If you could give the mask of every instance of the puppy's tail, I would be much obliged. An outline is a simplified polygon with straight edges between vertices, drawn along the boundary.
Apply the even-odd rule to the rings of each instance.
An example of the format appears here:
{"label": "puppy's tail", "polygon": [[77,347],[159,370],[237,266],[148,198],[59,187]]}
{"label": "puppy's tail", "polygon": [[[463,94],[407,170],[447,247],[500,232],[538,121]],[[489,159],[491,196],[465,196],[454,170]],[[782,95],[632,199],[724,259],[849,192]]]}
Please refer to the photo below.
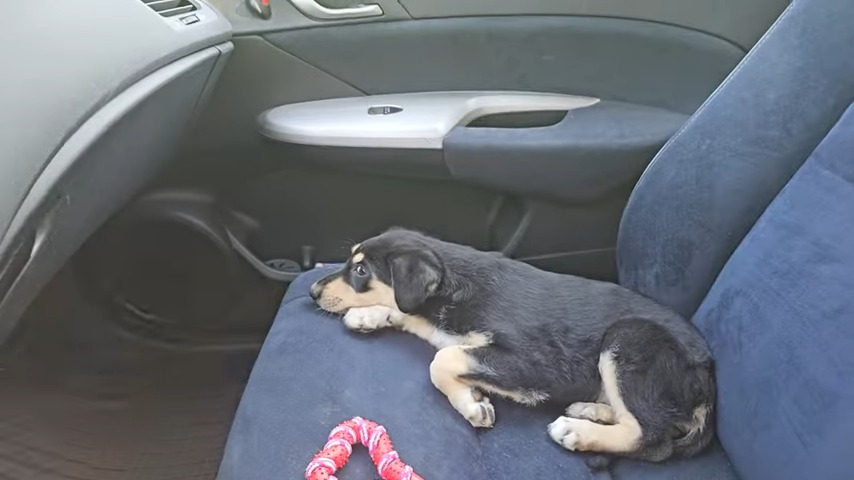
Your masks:
{"label": "puppy's tail", "polygon": [[673,453],[678,456],[689,457],[703,450],[712,440],[714,436],[716,393],[716,386],[713,363],[711,361],[706,364],[698,366],[695,370],[693,378],[695,395],[695,405],[690,420],[679,426],[681,431],[682,435],[674,439],[673,448]]}

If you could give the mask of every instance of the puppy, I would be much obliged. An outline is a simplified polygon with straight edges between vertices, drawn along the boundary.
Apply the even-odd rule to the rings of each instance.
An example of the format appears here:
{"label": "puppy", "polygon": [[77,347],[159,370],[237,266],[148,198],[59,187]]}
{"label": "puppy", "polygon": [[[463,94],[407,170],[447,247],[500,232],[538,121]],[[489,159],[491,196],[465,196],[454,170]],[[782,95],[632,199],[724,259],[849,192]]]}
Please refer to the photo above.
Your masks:
{"label": "puppy", "polygon": [[364,333],[391,326],[416,335],[438,348],[430,367],[431,382],[447,397],[453,407],[475,427],[493,427],[496,411],[485,394],[498,395],[528,406],[550,400],[569,405],[564,415],[548,426],[549,437],[568,450],[598,452],[661,462],[672,456],[691,456],[706,447],[713,437],[715,386],[712,355],[698,331],[676,313],[618,285],[546,272],[495,253],[486,253],[403,229],[394,229],[354,246],[344,267],[313,284],[310,294],[322,310],[343,314],[345,327]]}

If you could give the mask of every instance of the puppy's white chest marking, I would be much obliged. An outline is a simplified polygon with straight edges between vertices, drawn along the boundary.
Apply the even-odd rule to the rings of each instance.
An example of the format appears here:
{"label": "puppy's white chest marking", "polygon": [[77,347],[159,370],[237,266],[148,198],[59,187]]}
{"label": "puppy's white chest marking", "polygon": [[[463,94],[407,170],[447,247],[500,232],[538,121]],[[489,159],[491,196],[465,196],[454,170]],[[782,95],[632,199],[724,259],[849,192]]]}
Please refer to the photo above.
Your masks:
{"label": "puppy's white chest marking", "polygon": [[468,339],[464,336],[451,334],[435,328],[434,329],[427,341],[436,348],[439,349],[449,346],[458,345],[466,345]]}
{"label": "puppy's white chest marking", "polygon": [[444,348],[449,346],[462,345],[475,347],[488,345],[491,341],[489,336],[478,332],[474,332],[462,335],[450,333],[438,328],[433,324],[423,317],[403,314],[403,318],[400,326],[401,330],[411,333],[423,339],[438,349]]}

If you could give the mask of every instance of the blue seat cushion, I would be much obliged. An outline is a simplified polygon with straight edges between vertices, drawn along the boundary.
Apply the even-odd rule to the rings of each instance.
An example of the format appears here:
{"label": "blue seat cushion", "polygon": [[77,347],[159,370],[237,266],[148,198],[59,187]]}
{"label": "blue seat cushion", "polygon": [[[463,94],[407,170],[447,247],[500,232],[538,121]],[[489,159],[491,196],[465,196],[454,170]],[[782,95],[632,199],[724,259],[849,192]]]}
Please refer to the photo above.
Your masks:
{"label": "blue seat cushion", "polygon": [[716,357],[719,392],[718,434],[738,473],[749,479],[842,479],[854,476],[854,411],[851,407],[854,397],[854,106],[849,108],[763,214],[725,266],[695,316],[695,322],[705,334]]}
{"label": "blue seat cushion", "polygon": [[[338,318],[321,313],[308,297],[308,286],[327,271],[319,270],[304,274],[291,286],[256,362],[235,419],[218,476],[219,480],[300,479],[311,457],[324,445],[328,433],[340,422],[359,415],[385,425],[402,459],[428,480],[514,480],[532,478],[588,479],[592,477],[581,456],[562,449],[548,438],[545,427],[560,414],[562,407],[527,408],[496,399],[497,426],[490,430],[475,430],[450,406],[446,398],[431,385],[427,368],[434,354],[433,348],[416,337],[393,331],[364,335],[348,332]],[[647,465],[620,459],[612,468],[617,478],[636,479],[735,479],[727,460],[718,447],[697,458],[660,465]],[[376,479],[376,472],[365,450],[357,447],[349,464],[340,472],[339,479]]]}

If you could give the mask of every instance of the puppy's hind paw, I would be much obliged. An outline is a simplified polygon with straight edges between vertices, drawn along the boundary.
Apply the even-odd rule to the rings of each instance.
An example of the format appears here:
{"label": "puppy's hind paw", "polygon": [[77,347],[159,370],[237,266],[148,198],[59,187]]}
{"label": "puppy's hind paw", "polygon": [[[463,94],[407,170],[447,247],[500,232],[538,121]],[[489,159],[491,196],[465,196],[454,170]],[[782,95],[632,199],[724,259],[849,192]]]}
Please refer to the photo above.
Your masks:
{"label": "puppy's hind paw", "polygon": [[583,420],[567,417],[560,417],[548,426],[548,432],[553,441],[570,451],[583,451],[588,450],[588,446],[585,441],[585,424],[591,423],[587,420]]}
{"label": "puppy's hind paw", "polygon": [[478,401],[470,403],[465,410],[465,412],[461,412],[471,425],[477,428],[492,428],[495,422],[495,410],[488,397],[483,397]]}
{"label": "puppy's hind paw", "polygon": [[566,411],[566,416],[579,419],[584,419],[605,424],[613,424],[615,420],[615,412],[611,406],[606,404],[596,403],[577,402],[570,405]]}

